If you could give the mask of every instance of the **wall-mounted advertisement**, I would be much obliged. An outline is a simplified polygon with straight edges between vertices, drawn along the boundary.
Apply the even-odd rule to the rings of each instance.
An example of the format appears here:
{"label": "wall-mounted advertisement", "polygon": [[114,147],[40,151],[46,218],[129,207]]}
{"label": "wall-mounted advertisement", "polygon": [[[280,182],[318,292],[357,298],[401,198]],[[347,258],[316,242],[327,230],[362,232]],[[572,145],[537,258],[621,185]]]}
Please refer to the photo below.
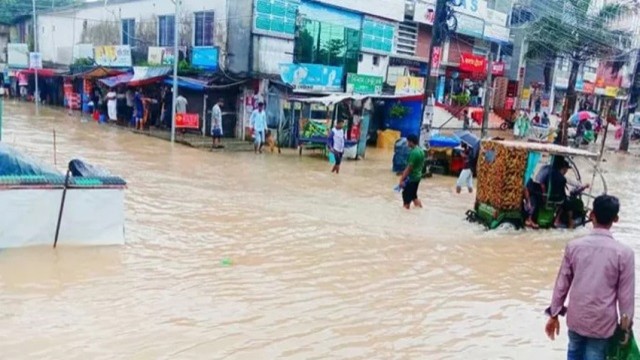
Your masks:
{"label": "wall-mounted advertisement", "polygon": [[343,67],[328,66],[317,64],[280,64],[280,74],[283,81],[292,86],[299,91],[337,92],[342,91]]}
{"label": "wall-mounted advertisement", "polygon": [[130,45],[120,45],[118,46],[96,46],[94,49],[94,59],[96,64],[107,67],[132,67],[131,50]]}
{"label": "wall-mounted advertisement", "polygon": [[29,49],[27,44],[23,43],[11,43],[7,44],[8,60],[8,66],[15,68],[27,68],[29,65]]}

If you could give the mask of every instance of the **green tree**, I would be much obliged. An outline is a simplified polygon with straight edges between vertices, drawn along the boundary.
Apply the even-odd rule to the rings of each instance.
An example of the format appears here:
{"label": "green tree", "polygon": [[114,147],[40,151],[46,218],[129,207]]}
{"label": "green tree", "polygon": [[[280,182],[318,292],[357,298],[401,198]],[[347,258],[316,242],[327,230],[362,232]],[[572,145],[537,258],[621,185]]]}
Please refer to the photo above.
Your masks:
{"label": "green tree", "polygon": [[[24,16],[32,16],[32,2],[23,0],[0,0],[0,22],[5,23],[12,23],[17,19]],[[80,4],[84,1],[78,0],[36,0],[36,11],[46,11]]]}
{"label": "green tree", "polygon": [[562,118],[563,126],[562,139],[566,144],[567,124],[571,109],[575,108],[577,97],[575,88],[580,65],[592,59],[614,58],[614,69],[620,69],[626,60],[625,55],[630,43],[630,33],[613,29],[611,23],[627,12],[634,10],[631,5],[619,3],[605,5],[596,12],[591,7],[593,0],[541,0],[547,5],[542,16],[531,25],[527,32],[528,50],[526,54],[526,58],[543,61],[545,65],[545,82],[550,82],[550,72],[557,58],[568,59],[571,65],[569,80]]}

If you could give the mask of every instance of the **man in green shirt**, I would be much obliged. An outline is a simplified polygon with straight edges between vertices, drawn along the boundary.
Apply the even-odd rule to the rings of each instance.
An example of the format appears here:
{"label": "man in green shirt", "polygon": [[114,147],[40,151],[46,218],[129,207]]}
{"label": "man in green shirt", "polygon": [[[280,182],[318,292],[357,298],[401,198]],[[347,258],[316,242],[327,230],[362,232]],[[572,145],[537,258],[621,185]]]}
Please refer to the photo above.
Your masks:
{"label": "man in green shirt", "polygon": [[425,161],[425,157],[424,150],[418,145],[419,141],[417,135],[409,135],[407,138],[408,144],[411,150],[409,156],[407,166],[400,179],[400,186],[403,190],[402,194],[404,207],[409,210],[412,202],[416,208],[417,207],[422,208],[422,204],[418,197],[418,190],[419,184],[422,178]]}

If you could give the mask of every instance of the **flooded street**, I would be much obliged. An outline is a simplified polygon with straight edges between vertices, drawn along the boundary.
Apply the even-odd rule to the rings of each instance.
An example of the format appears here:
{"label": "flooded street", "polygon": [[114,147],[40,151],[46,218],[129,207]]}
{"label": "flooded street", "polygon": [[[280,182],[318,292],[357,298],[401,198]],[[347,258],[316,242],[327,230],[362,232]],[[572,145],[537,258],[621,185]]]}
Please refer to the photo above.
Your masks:
{"label": "flooded street", "polygon": [[[567,340],[564,320],[561,338],[551,343],[542,332],[553,283],[566,241],[585,231],[487,231],[465,222],[463,213],[473,205],[473,195],[454,195],[455,178],[436,176],[420,185],[426,209],[408,212],[401,209],[400,196],[391,190],[398,179],[390,172],[391,153],[369,149],[366,161],[345,162],[341,176],[332,176],[328,162],[292,151],[255,157],[253,153],[210,153],[92,123],[82,123],[59,110],[44,109],[38,119],[30,105],[6,102],[3,141],[52,164],[53,158],[52,130],[56,128],[58,168],[76,156],[105,167],[129,181],[126,196],[126,246],[95,248],[32,248],[0,251],[0,347],[5,359],[563,359]],[[637,157],[608,155],[606,164],[610,193],[620,196],[622,203],[621,223],[615,228],[616,236],[639,252],[640,196],[637,191]],[[231,258],[233,266],[222,266],[221,259]]]}

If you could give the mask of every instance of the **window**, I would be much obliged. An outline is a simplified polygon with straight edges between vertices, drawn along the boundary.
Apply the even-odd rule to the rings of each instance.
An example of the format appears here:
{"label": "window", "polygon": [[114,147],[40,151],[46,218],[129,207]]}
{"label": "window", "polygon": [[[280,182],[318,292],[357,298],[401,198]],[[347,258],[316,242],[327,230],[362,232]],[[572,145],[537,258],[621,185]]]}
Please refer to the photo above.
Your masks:
{"label": "window", "polygon": [[378,55],[374,55],[372,59],[372,62],[374,66],[379,66],[380,59]]}
{"label": "window", "polygon": [[411,56],[415,56],[417,47],[418,37],[418,24],[414,22],[410,21],[406,21],[399,24],[397,35],[395,39],[395,45],[396,53]]}
{"label": "window", "polygon": [[135,19],[124,19],[121,21],[122,25],[122,31],[121,44],[126,45],[135,46]]}
{"label": "window", "polygon": [[27,43],[27,27],[26,23],[22,23],[18,25],[18,29],[19,35],[18,33],[19,42],[23,43]]}
{"label": "window", "polygon": [[[390,53],[392,50],[396,31],[396,27],[388,23],[366,18],[362,21],[362,48],[375,51],[375,52]],[[416,26],[416,35],[417,33],[417,24]]]}
{"label": "window", "polygon": [[358,62],[362,62],[363,60],[363,55],[361,52],[358,57]]}
{"label": "window", "polygon": [[214,46],[214,11],[208,11],[206,12],[196,12],[194,15],[195,19],[194,40],[194,46]]}
{"label": "window", "polygon": [[343,67],[345,72],[357,73],[361,35],[360,31],[338,25],[317,21],[305,19],[300,29],[299,35],[295,40],[294,61],[300,63],[309,63]]}
{"label": "window", "polygon": [[159,16],[158,29],[158,46],[165,47],[174,46],[175,19],[174,15],[167,15],[163,16]]}

